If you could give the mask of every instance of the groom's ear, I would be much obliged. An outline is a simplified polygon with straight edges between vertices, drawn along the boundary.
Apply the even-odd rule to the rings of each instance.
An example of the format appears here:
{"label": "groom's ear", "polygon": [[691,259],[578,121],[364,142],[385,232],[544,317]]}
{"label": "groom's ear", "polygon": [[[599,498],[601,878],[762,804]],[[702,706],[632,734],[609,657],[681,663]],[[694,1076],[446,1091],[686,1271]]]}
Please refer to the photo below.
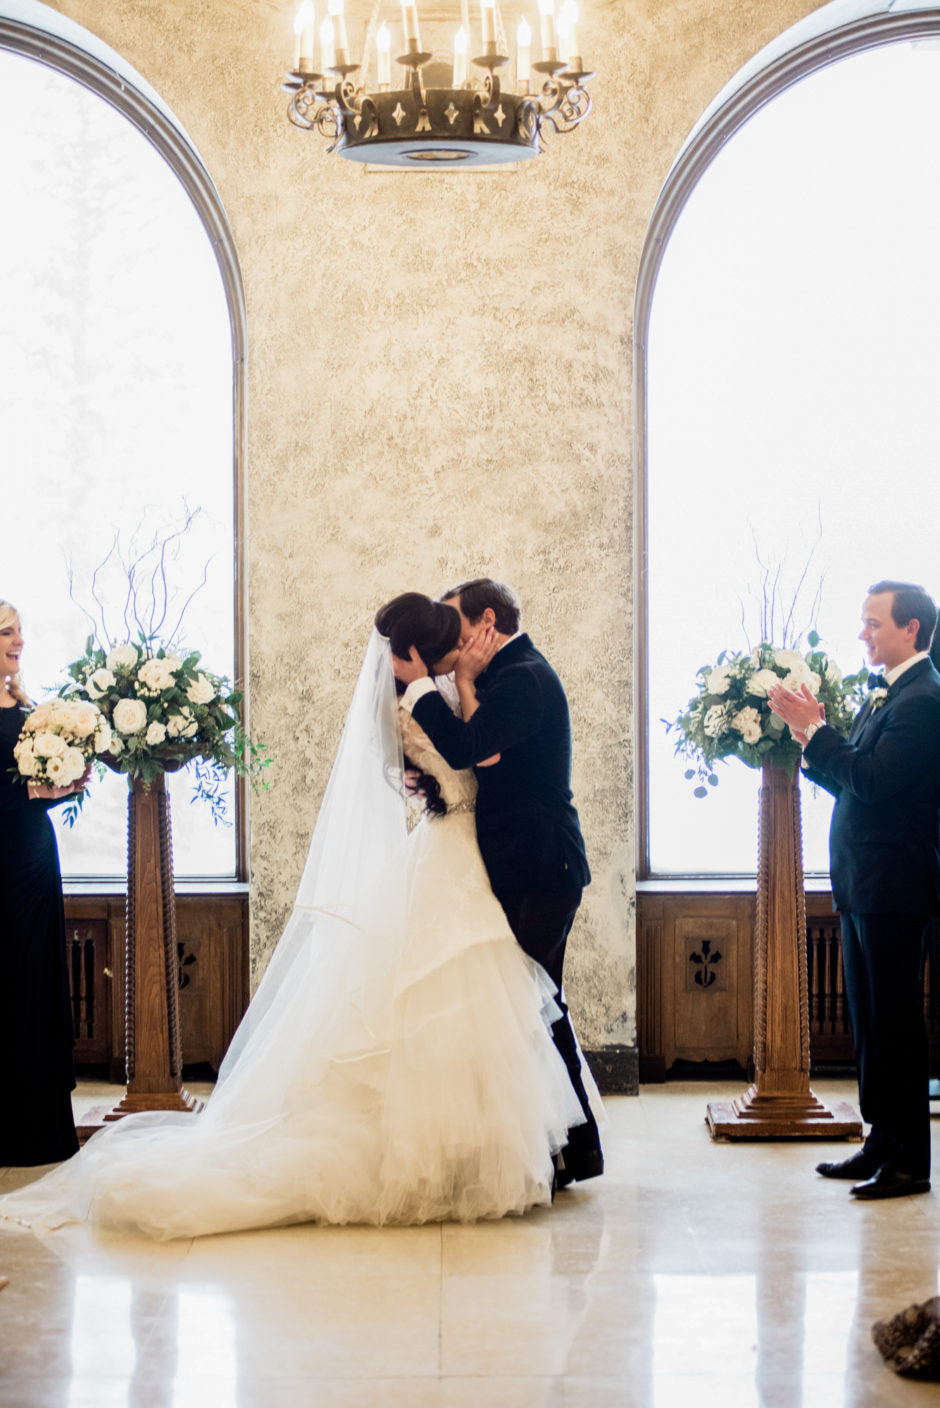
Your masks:
{"label": "groom's ear", "polygon": [[484,628],[489,628],[495,626],[496,618],[494,609],[490,607],[486,607],[481,615],[478,625]]}

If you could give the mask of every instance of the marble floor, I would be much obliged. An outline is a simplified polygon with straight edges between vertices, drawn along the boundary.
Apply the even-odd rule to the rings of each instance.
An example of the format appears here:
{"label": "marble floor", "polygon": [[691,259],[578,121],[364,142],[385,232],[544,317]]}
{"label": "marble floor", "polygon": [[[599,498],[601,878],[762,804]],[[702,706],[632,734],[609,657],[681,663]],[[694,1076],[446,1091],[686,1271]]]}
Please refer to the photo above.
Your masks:
{"label": "marble floor", "polygon": [[[705,1102],[738,1094],[738,1086],[692,1083],[643,1088],[640,1098],[610,1098],[606,1177],[560,1193],[553,1208],[501,1223],[388,1230],[301,1227],[158,1245],[125,1237],[91,1238],[84,1229],[68,1229],[43,1237],[0,1223],[0,1273],[10,1278],[0,1295],[0,1405],[4,1408],[386,1408],[647,1408],[799,1408],[894,1408],[938,1403],[940,1386],[906,1382],[887,1370],[869,1338],[872,1321],[938,1292],[940,1193],[882,1203],[851,1202],[845,1184],[822,1181],[812,1171],[820,1157],[840,1157],[854,1146],[802,1143],[746,1145],[711,1142],[704,1121]],[[102,1101],[114,1088],[84,1086],[77,1092],[77,1110]],[[32,1170],[0,1170],[0,1192],[35,1176]],[[818,1082],[820,1097],[850,1097],[846,1083]]]}

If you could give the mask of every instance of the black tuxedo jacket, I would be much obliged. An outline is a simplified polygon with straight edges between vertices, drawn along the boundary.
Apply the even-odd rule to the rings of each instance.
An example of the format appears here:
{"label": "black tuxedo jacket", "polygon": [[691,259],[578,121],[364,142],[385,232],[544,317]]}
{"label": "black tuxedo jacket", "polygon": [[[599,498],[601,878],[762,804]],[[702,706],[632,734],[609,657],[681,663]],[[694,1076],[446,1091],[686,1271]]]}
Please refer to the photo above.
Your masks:
{"label": "black tuxedo jacket", "polygon": [[836,796],[830,831],[830,867],[835,908],[847,913],[940,913],[940,676],[928,658],[911,667],[890,688],[880,708],[869,699],[855,720],[847,741],[826,725],[814,734],[803,752],[809,777]]}
{"label": "black tuxedo jacket", "polygon": [[456,717],[438,693],[427,693],[416,702],[412,714],[450,766],[465,769],[499,752],[499,763],[476,769],[479,787],[476,812],[478,842],[495,894],[515,895],[537,891],[559,892],[580,890],[591,880],[582,836],[570,789],[571,739],[568,705],[559,677],[525,634],[506,643],[475,682],[480,705],[467,723]]}

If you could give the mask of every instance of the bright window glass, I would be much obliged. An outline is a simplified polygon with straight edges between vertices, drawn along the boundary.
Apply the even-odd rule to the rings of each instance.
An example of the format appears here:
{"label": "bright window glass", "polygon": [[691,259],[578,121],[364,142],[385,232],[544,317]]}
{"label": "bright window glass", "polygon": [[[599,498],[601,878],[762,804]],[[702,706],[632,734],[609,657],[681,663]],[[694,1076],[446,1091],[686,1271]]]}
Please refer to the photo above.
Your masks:
{"label": "bright window glass", "polygon": [[[940,315],[940,173],[934,158],[940,119],[940,48],[936,43],[894,44],[852,57],[803,79],[759,111],[722,149],[691,194],[669,242],[653,296],[649,337],[648,385],[650,862],[653,875],[754,873],[759,775],[734,762],[718,768],[720,785],[697,802],[660,720],[674,717],[693,694],[696,670],[723,650],[745,647],[742,614],[756,644],[760,577],[754,543],[767,564],[783,567],[781,593],[788,595],[812,551],[811,584],[823,579],[817,626],[828,649],[847,674],[866,662],[857,636],[864,590],[879,577],[916,581],[940,595],[935,506],[940,462],[936,346]],[[825,873],[831,799],[803,787],[804,854],[807,870]],[[810,589],[796,615],[808,617]]]}
{"label": "bright window glass", "polygon": [[[20,608],[25,631],[24,680],[33,697],[42,697],[83,649],[89,625],[69,596],[67,563],[71,563],[77,600],[92,607],[91,575],[119,532],[124,547],[182,519],[184,503],[201,510],[168,573],[177,608],[208,569],[207,581],[186,610],[183,639],[213,671],[232,677],[234,669],[234,516],[232,348],[228,307],[210,239],[178,177],[128,120],[76,81],[15,54],[0,52],[0,183],[6,211],[0,228],[0,441],[3,445],[4,533],[0,594]],[[58,828],[63,870],[67,876],[122,876],[126,868],[126,778],[110,776],[93,790],[74,832]],[[236,869],[233,789],[229,788],[229,827],[215,827],[205,806],[192,806],[189,774],[171,777],[176,876],[229,877]],[[122,617],[124,600],[113,579],[105,614],[112,628]]]}

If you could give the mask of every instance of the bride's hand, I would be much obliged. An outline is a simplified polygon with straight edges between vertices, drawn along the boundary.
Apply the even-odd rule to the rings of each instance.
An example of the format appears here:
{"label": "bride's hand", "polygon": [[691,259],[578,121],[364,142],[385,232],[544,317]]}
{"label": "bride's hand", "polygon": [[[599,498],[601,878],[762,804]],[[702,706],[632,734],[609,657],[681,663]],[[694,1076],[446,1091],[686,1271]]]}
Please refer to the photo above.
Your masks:
{"label": "bride's hand", "polygon": [[418,653],[416,647],[412,645],[409,652],[409,659],[406,660],[391,653],[392,668],[396,678],[408,685],[418,679],[428,677],[430,672]]}

